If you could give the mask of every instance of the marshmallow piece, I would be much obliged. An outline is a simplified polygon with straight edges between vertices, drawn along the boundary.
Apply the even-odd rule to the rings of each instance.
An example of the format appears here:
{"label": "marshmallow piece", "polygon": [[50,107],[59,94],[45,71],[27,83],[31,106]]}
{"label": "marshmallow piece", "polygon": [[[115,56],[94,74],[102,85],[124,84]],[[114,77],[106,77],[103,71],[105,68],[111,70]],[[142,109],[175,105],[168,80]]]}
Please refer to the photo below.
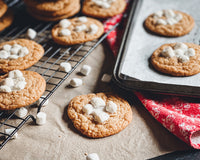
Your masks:
{"label": "marshmallow piece", "polygon": [[85,104],[87,105],[83,106],[83,109],[82,109],[84,113],[86,113],[88,115],[92,113],[93,111],[93,106],[90,104]]}
{"label": "marshmallow piece", "polygon": [[184,52],[188,50],[188,46],[181,42],[177,42],[174,47],[175,51],[176,49],[180,49],[184,51]]}
{"label": "marshmallow piece", "polygon": [[161,25],[166,25],[168,23],[163,19],[158,19],[156,22],[156,24]]}
{"label": "marshmallow piece", "polygon": [[[12,128],[9,128],[11,129],[6,129],[5,128],[4,133],[9,135],[16,129]],[[12,137],[12,139],[16,139],[18,137],[18,133],[16,132]],[[7,136],[6,135],[6,137],[7,137]]]}
{"label": "marshmallow piece", "polygon": [[163,11],[161,10],[156,12],[155,11],[154,15],[157,19],[157,17],[161,18],[163,15]]}
{"label": "marshmallow piece", "polygon": [[21,49],[22,47],[22,46],[18,44],[14,44],[12,48],[17,48]]}
{"label": "marshmallow piece", "polygon": [[29,54],[29,51],[27,47],[22,47],[19,52],[19,57],[23,57],[28,54]]}
{"label": "marshmallow piece", "polygon": [[60,62],[60,70],[66,72],[70,72],[72,68],[70,63],[66,62],[62,62],[61,64]]}
{"label": "marshmallow piece", "polygon": [[67,36],[71,35],[71,31],[68,29],[61,29],[59,33],[60,36]]}
{"label": "marshmallow piece", "polygon": [[109,83],[111,81],[112,77],[111,75],[107,74],[103,74],[102,78],[101,79],[102,82]]}
{"label": "marshmallow piece", "polygon": [[41,125],[45,124],[46,122],[46,113],[42,112],[39,112],[36,116],[36,124]]}
{"label": "marshmallow piece", "polygon": [[184,63],[185,62],[189,61],[189,57],[184,55],[181,56],[180,57],[179,55],[178,60]]}
{"label": "marshmallow piece", "polygon": [[168,23],[166,24],[173,25],[177,23],[176,19],[172,18],[169,18],[165,21]]}
{"label": "marshmallow piece", "polygon": [[18,78],[23,77],[23,73],[19,70],[12,70],[14,71],[10,71],[8,75],[9,78]]}
{"label": "marshmallow piece", "polygon": [[161,53],[162,56],[171,58],[171,57],[175,56],[174,52],[172,48],[173,47],[168,46],[166,47],[165,47]]}
{"label": "marshmallow piece", "polygon": [[5,80],[4,78],[3,85],[11,87],[14,86],[14,82],[12,78],[6,78]]}
{"label": "marshmallow piece", "polygon": [[86,76],[89,75],[90,71],[91,71],[91,67],[88,65],[83,65],[80,71],[82,74]]}
{"label": "marshmallow piece", "polygon": [[184,51],[181,49],[177,49],[175,50],[174,51],[174,52],[176,56],[176,57],[180,57],[184,55]]}
{"label": "marshmallow piece", "polygon": [[92,154],[88,154],[86,158],[86,160],[100,160],[100,159],[97,153],[90,153]]}
{"label": "marshmallow piece", "polygon": [[90,102],[94,108],[98,108],[105,107],[106,106],[105,101],[101,98],[97,97],[93,97],[95,98],[92,98]]}
{"label": "marshmallow piece", "polygon": [[9,59],[18,59],[20,57],[16,55],[11,55],[10,54]]}
{"label": "marshmallow piece", "polygon": [[28,111],[25,107],[21,107],[23,108],[19,108],[15,113],[15,115],[21,118],[25,117],[27,115]]}
{"label": "marshmallow piece", "polygon": [[97,109],[98,110],[94,110],[93,114],[95,121],[97,121],[99,123],[103,123],[107,120],[108,120],[110,116],[109,115],[108,113],[102,111]]}
{"label": "marshmallow piece", "polygon": [[0,52],[0,59],[7,59],[10,55],[10,53],[8,51],[2,50]]}
{"label": "marshmallow piece", "polygon": [[9,86],[3,85],[1,86],[0,87],[0,92],[12,92],[11,88]]}
{"label": "marshmallow piece", "polygon": [[117,110],[117,105],[112,101],[108,101],[106,105],[106,111],[110,113],[115,113]]}
{"label": "marshmallow piece", "polygon": [[185,55],[191,57],[191,56],[195,56],[195,50],[193,48],[189,48],[185,53]]}
{"label": "marshmallow piece", "polygon": [[68,28],[71,24],[71,22],[69,20],[65,19],[64,19],[59,22],[59,26],[63,28]]}
{"label": "marshmallow piece", "polygon": [[37,35],[37,33],[34,29],[30,28],[27,30],[27,34],[28,38],[32,39],[36,39],[35,38]]}
{"label": "marshmallow piece", "polygon": [[20,90],[24,89],[27,83],[24,81],[17,81],[13,87],[14,90]]}
{"label": "marshmallow piece", "polygon": [[75,27],[75,31],[78,32],[84,31],[87,30],[87,26],[85,24],[81,24],[83,25],[77,26]]}
{"label": "marshmallow piece", "polygon": [[8,44],[7,44],[3,46],[3,50],[10,52],[9,51],[11,50],[12,46]]}
{"label": "marshmallow piece", "polygon": [[179,13],[177,14],[176,15],[174,18],[177,22],[181,21],[183,17],[182,14]]}
{"label": "marshmallow piece", "polygon": [[12,49],[11,47],[10,53],[13,55],[17,55],[19,52],[21,48],[17,47],[13,47]]}
{"label": "marshmallow piece", "polygon": [[95,24],[91,24],[89,27],[89,33],[91,34],[95,34],[98,30],[99,27]]}
{"label": "marshmallow piece", "polygon": [[164,13],[165,17],[170,18],[176,17],[175,16],[175,15],[174,11],[170,9],[171,10],[164,10]]}
{"label": "marshmallow piece", "polygon": [[88,17],[83,16],[78,18],[79,21],[84,23],[88,21],[87,18]]}
{"label": "marshmallow piece", "polygon": [[82,81],[81,79],[77,78],[72,78],[70,81],[70,85],[73,87],[77,87],[81,86],[83,82]]}
{"label": "marshmallow piece", "polygon": [[[37,102],[38,107],[40,104],[44,99],[43,98],[39,98],[39,99]],[[48,98],[42,106],[43,107],[47,106],[49,102],[49,100]],[[43,96],[42,95],[42,97],[43,97]]]}

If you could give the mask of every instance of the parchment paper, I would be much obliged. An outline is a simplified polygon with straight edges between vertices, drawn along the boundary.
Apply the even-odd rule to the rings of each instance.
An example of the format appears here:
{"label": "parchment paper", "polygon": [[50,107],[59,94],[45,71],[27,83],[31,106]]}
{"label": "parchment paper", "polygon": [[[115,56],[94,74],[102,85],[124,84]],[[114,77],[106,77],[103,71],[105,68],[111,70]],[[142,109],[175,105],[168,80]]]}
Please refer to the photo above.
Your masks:
{"label": "parchment paper", "polygon": [[[169,152],[177,150],[189,149],[189,147],[169,132],[163,127],[135,100],[132,95],[121,91],[122,90],[117,91],[118,87],[113,86],[111,90],[111,84],[102,83],[100,80],[104,72],[105,73],[112,73],[114,63],[114,59],[109,52],[104,53],[102,46],[100,46],[92,53],[89,56],[83,63],[91,65],[92,69],[91,74],[85,77],[78,74],[81,66],[78,67],[71,77],[79,77],[83,79],[84,85],[78,88],[68,88],[69,78],[62,84],[51,98],[48,106],[41,108],[47,115],[47,123],[42,126],[38,126],[30,122],[18,131],[18,138],[7,143],[0,152],[0,160],[85,160],[85,153],[98,153],[101,160],[141,160],[150,158]],[[94,139],[87,138],[81,135],[73,126],[71,122],[68,118],[66,112],[69,101],[75,96],[95,92],[110,91],[114,90],[120,94],[128,97],[132,106],[133,114],[133,120],[126,129],[117,134],[106,138]],[[31,108],[31,112],[34,116],[36,114],[37,108]]]}
{"label": "parchment paper", "polygon": [[[163,44],[167,43],[182,42],[187,42],[199,44],[200,36],[200,30],[199,32],[200,23],[199,0],[191,0],[193,1],[185,0],[143,0],[143,3],[138,15],[134,30],[132,34],[130,43],[128,47],[128,50],[121,67],[121,73],[128,76],[144,81],[156,82],[160,83],[173,84],[193,86],[200,86],[200,74],[188,77],[174,77],[162,74],[156,71],[150,67],[149,63],[149,59],[153,52]],[[182,11],[187,13],[191,15],[194,19],[196,24],[192,31],[189,34],[182,37],[174,38],[170,38],[158,36],[147,32],[144,28],[143,24],[146,18],[151,14],[159,10],[163,10],[164,9],[173,9]]]}

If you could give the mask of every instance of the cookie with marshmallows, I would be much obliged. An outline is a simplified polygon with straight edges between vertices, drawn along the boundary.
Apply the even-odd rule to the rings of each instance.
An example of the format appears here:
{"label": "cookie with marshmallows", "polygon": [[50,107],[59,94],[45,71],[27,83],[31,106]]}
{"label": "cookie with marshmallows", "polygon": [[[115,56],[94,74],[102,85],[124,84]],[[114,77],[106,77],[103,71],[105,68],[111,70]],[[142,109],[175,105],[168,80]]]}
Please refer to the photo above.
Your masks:
{"label": "cookie with marshmallows", "polygon": [[170,10],[164,10],[158,11],[154,13],[147,17],[144,24],[145,24],[146,29],[150,30],[150,31],[159,35],[173,37],[177,37],[182,36],[189,33],[193,28],[195,23],[193,17],[183,12],[169,9]]}
{"label": "cookie with marshmallows", "polygon": [[132,111],[130,106],[128,102],[121,98],[115,95],[111,94],[102,93],[98,93],[96,94],[81,95],[72,99],[68,106],[68,115],[69,117],[72,121],[75,128],[88,137],[97,138],[99,138],[109,136],[117,133],[126,128],[128,124],[132,121]]}
{"label": "cookie with marshmallows", "polygon": [[2,76],[0,76],[0,110],[10,110],[30,105],[38,100],[42,95],[45,90],[46,86],[46,83],[43,77],[37,73],[32,71],[26,71],[14,70]]}
{"label": "cookie with marshmallows", "polygon": [[95,19],[86,17],[75,17],[77,18],[69,19],[64,19],[62,20],[56,25],[52,28],[52,37],[55,42],[61,45],[71,45],[83,43],[89,41],[91,41],[98,38],[104,33],[104,29],[103,24],[99,21]]}
{"label": "cookie with marshmallows", "polygon": [[156,50],[154,52],[151,57],[151,63],[155,69],[163,73],[165,73],[174,76],[191,76],[196,74],[200,72],[200,46],[195,44],[189,43],[183,43],[179,42],[177,43],[165,44],[160,47]]}

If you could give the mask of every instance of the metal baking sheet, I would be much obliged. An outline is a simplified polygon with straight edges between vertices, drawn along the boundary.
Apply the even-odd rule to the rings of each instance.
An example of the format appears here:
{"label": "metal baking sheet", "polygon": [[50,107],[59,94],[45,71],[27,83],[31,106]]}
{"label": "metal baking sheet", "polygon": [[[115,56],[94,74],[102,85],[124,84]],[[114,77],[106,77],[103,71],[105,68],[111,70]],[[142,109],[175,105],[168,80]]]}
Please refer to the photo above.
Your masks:
{"label": "metal baking sheet", "polygon": [[[150,64],[149,60],[153,52],[159,47],[163,44],[167,43],[182,42],[187,42],[192,43],[199,44],[200,40],[200,19],[199,4],[200,0],[194,0],[190,1],[186,0],[142,0],[137,0],[137,6],[133,6],[133,15],[130,15],[128,24],[126,28],[125,36],[122,42],[122,46],[121,46],[114,72],[115,76],[119,82],[126,87],[132,89],[140,89],[156,91],[163,92],[183,94],[190,95],[200,95],[200,74],[188,77],[175,77],[157,72]],[[151,14],[159,10],[163,10],[164,9],[170,9],[179,10],[187,13],[193,17],[195,21],[195,26],[191,32],[185,36],[172,38],[168,37],[164,37],[153,34],[147,31],[144,27],[144,22],[147,17]]]}

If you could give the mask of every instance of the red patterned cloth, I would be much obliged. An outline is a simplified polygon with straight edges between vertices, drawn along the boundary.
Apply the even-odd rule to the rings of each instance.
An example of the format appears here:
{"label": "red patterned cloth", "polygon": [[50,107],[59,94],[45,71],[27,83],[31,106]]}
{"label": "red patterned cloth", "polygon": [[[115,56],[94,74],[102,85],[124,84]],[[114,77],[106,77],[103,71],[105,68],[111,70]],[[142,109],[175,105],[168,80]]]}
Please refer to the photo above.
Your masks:
{"label": "red patterned cloth", "polygon": [[[155,94],[151,93],[150,95],[139,92],[134,92],[135,94],[146,108],[157,121],[159,122],[167,129],[179,138],[194,148],[199,149],[200,149],[200,100],[198,103],[197,99],[182,97],[166,95]],[[114,55],[116,56],[120,45],[119,45],[122,34],[121,35],[122,31],[118,28],[117,28],[108,35],[107,40],[112,50]],[[104,21],[105,31],[107,31],[113,27],[116,23],[120,22],[123,17],[123,15],[121,14]]]}

